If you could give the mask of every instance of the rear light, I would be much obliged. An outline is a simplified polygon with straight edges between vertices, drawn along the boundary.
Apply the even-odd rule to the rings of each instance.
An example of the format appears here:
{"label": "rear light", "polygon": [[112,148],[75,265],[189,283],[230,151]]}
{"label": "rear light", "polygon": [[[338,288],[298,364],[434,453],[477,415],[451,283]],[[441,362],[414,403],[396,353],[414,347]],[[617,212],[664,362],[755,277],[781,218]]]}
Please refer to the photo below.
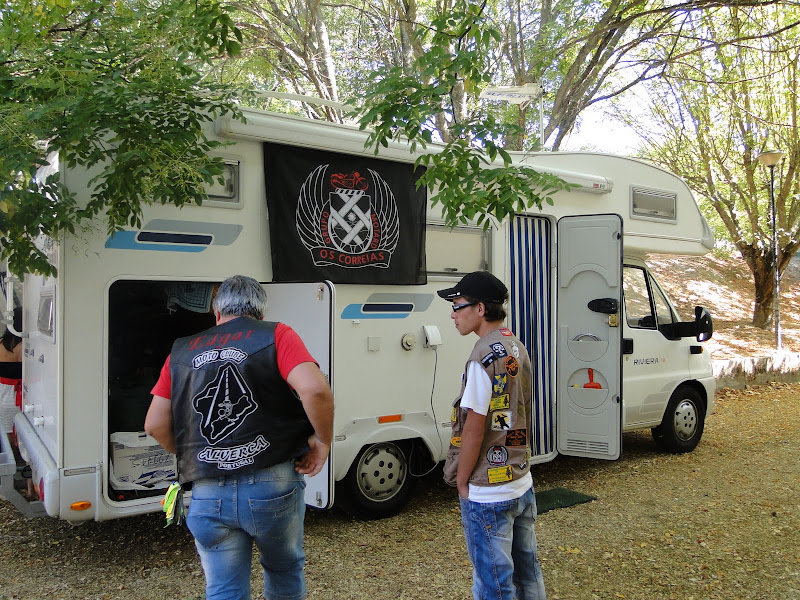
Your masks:
{"label": "rear light", "polygon": [[34,485],[35,492],[36,492],[40,500],[44,503],[44,488],[45,490],[44,481],[42,477],[39,481],[38,486]]}

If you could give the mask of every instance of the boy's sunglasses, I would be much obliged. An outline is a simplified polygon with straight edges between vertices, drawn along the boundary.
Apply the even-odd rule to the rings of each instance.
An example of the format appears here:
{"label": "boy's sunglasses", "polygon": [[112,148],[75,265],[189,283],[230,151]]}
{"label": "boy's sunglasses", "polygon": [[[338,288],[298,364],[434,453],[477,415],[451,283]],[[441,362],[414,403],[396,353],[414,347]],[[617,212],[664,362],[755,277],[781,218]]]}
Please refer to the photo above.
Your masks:
{"label": "boy's sunglasses", "polygon": [[456,312],[463,309],[464,308],[478,304],[478,302],[468,302],[470,303],[457,304],[453,303],[452,306],[452,312]]}

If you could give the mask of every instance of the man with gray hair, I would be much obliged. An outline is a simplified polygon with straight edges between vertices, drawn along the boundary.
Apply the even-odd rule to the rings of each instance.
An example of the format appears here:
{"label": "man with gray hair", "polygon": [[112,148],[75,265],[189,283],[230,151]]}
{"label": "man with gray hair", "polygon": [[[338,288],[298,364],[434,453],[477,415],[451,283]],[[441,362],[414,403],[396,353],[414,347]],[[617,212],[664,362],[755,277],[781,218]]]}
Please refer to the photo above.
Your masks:
{"label": "man with gray hair", "polygon": [[257,280],[237,274],[221,283],[212,305],[217,326],[198,334],[176,340],[161,372],[145,422],[145,430],[167,450],[177,455],[180,484],[191,484],[192,498],[186,522],[194,537],[206,578],[206,599],[249,599],[252,541],[256,542],[264,575],[264,596],[268,599],[298,600],[307,597],[303,569],[304,473],[312,477],[321,470],[329,454],[332,439],[333,399],[327,380],[297,334],[285,324],[263,321],[268,296]]}

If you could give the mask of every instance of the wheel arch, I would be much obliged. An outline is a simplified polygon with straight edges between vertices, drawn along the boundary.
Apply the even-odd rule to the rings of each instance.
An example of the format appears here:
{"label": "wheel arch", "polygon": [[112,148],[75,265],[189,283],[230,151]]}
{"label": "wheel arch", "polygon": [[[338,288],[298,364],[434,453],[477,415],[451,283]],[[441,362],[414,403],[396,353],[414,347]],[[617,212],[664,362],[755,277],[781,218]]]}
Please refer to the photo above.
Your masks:
{"label": "wheel arch", "polygon": [[373,429],[368,431],[362,431],[360,436],[358,431],[349,431],[344,440],[336,441],[335,453],[334,480],[339,481],[345,478],[357,456],[363,448],[373,444],[385,442],[392,442],[401,446],[405,452],[409,451],[414,440],[421,440],[431,459],[439,461],[435,457],[444,452],[445,446],[450,441],[441,437],[441,450],[439,438],[427,434],[411,426],[400,424],[384,426],[377,429],[374,428],[374,420],[372,420]]}
{"label": "wheel arch", "polygon": [[684,381],[678,384],[670,395],[670,398],[682,386],[690,388],[697,392],[703,405],[704,417],[708,417],[708,406],[709,402],[707,389],[701,382],[695,379]]}
{"label": "wheel arch", "polygon": [[704,387],[698,382],[686,381],[679,385],[673,390],[663,415],[662,422],[651,430],[654,441],[660,450],[674,454],[680,454],[693,451],[699,443],[704,432],[707,413],[708,398]]}

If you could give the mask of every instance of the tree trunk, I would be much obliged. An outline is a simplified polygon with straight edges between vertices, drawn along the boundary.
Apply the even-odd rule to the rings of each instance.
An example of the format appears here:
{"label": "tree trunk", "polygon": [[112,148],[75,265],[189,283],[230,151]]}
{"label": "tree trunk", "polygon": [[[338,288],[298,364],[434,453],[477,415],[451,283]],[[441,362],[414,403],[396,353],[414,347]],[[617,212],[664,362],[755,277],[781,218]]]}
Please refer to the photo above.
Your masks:
{"label": "tree trunk", "polygon": [[773,318],[773,304],[775,288],[774,283],[774,260],[771,252],[763,253],[748,245],[742,254],[750,269],[753,274],[755,295],[755,303],[752,320],[752,325],[763,329],[769,329],[774,327]]}

